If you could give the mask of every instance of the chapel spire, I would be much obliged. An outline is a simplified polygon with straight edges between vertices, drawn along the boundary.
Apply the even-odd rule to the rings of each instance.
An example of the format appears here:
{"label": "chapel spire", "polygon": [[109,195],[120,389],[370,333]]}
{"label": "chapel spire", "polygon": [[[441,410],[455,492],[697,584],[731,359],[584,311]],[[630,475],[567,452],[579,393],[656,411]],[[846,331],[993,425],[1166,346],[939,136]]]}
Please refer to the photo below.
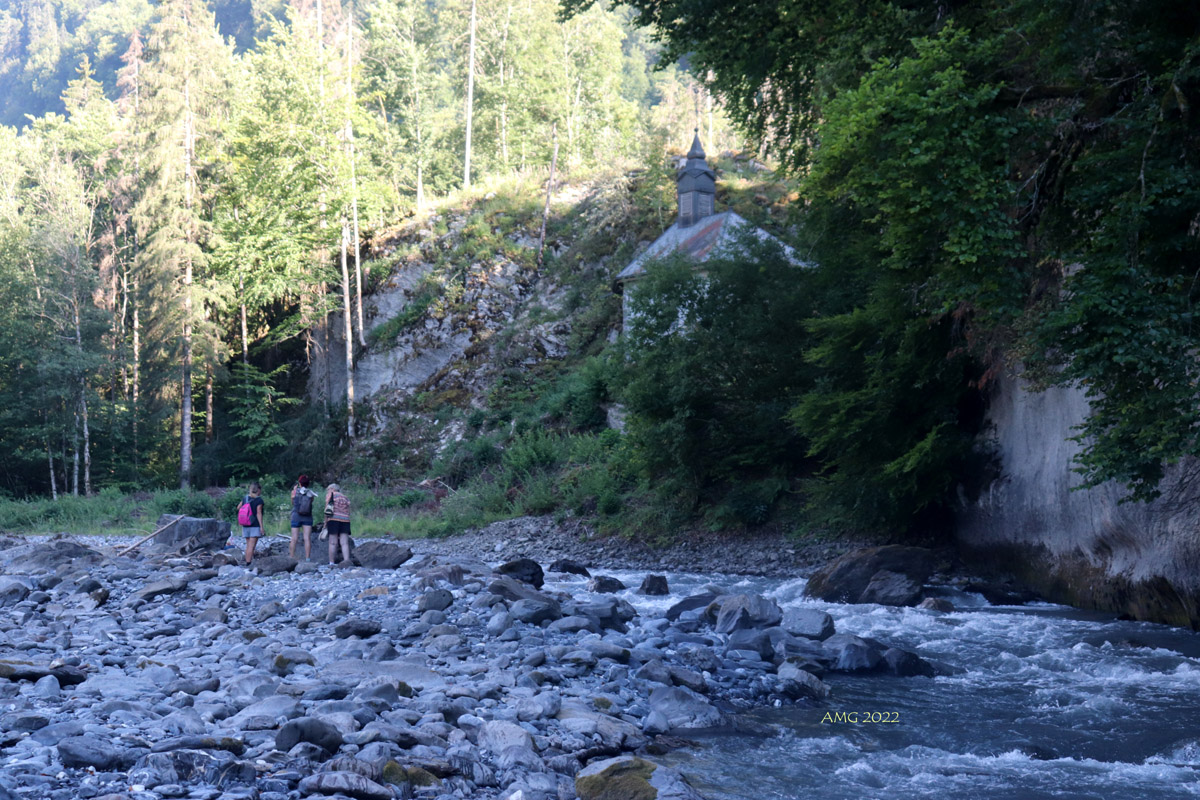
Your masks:
{"label": "chapel spire", "polygon": [[677,174],[678,225],[685,228],[714,213],[715,187],[715,173],[707,164],[705,154],[696,128],[691,148],[688,153],[686,162]]}

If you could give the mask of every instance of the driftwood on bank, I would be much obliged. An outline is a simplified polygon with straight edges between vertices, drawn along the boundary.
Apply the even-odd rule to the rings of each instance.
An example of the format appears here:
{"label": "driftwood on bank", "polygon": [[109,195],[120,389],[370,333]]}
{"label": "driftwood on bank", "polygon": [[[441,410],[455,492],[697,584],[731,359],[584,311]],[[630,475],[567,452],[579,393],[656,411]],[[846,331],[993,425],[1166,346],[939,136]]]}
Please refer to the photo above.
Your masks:
{"label": "driftwood on bank", "polygon": [[184,516],[179,516],[156,530],[152,533],[140,540],[130,545],[117,553],[118,556],[123,556],[136,549],[143,544],[174,525],[181,520]]}

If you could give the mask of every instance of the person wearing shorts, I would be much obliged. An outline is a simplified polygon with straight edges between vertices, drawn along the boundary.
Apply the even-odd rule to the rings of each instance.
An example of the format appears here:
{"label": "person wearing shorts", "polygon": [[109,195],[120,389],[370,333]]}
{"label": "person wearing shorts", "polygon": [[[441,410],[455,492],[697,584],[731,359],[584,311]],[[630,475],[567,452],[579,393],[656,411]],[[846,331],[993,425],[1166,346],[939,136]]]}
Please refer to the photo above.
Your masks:
{"label": "person wearing shorts", "polygon": [[304,546],[304,555],[306,561],[311,559],[311,538],[314,522],[312,510],[316,500],[316,495],[309,487],[310,482],[307,475],[301,474],[298,479],[292,491],[291,532],[289,551],[289,557],[295,558],[299,535],[303,532]]}
{"label": "person wearing shorts", "polygon": [[333,565],[340,545],[343,565],[347,566],[351,565],[350,554],[350,538],[351,534],[350,515],[350,504],[348,498],[342,493],[338,484],[332,483],[326,488],[326,498],[327,516],[325,526],[327,534],[329,564]]}
{"label": "person wearing shorts", "polygon": [[244,501],[251,506],[251,515],[255,524],[248,526],[242,526],[243,534],[246,541],[245,558],[245,565],[250,566],[258,539],[261,535],[263,523],[263,511],[265,503],[261,496],[261,485],[257,482],[252,482],[249,487],[249,493]]}

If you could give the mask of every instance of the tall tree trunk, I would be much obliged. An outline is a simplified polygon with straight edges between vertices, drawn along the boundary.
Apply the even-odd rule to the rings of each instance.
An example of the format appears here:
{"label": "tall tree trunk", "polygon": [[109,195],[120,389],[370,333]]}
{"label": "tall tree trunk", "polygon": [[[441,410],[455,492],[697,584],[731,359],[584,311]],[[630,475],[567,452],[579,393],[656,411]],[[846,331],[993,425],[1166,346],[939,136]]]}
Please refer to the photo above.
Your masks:
{"label": "tall tree trunk", "polygon": [[[78,416],[82,429],[82,446],[83,490],[86,497],[92,494],[90,468],[91,464],[90,451],[90,434],[87,399],[87,381],[85,373],[81,373],[78,379],[79,405]],[[81,324],[78,297],[73,290],[73,318],[77,351],[82,361],[84,352],[81,331]]]}
{"label": "tall tree trunk", "polygon": [[[327,420],[330,415],[330,401],[332,394],[332,360],[330,344],[329,317],[327,306],[327,285],[325,281],[320,281],[318,289],[322,312],[321,324],[322,348],[324,365],[325,381],[323,400],[324,413]],[[321,224],[324,226],[324,219]]]}
{"label": "tall tree trunk", "polygon": [[509,166],[508,131],[508,98],[506,84],[506,63],[507,45],[512,14],[512,2],[506,5],[506,17],[502,35],[501,50],[501,55],[498,62],[500,83],[500,94],[501,98],[499,119],[500,129],[500,138],[502,163],[506,172]]}
{"label": "tall tree trunk", "polygon": [[204,474],[204,486],[212,486],[211,463],[211,446],[214,439],[214,376],[211,364],[205,364],[206,377],[205,384],[205,443],[210,453],[209,457],[205,459]]}
{"label": "tall tree trunk", "polygon": [[140,380],[140,325],[138,295],[139,283],[135,278],[132,315],[132,389],[131,402],[133,462],[136,475],[139,469],[140,453],[139,446]]}
{"label": "tall tree trunk", "polygon": [[245,293],[244,275],[239,274],[239,302],[242,354],[243,364],[248,366],[248,333],[247,310],[244,299]]}
{"label": "tall tree trunk", "polygon": [[416,82],[417,78],[416,62],[415,57],[412,63],[411,78],[414,86],[413,93],[414,126],[416,137],[416,204],[418,213],[424,209],[425,199],[423,177],[425,154],[424,150],[423,129],[420,118],[421,106],[421,94]]}
{"label": "tall tree trunk", "polygon": [[362,303],[362,277],[357,183],[356,176],[354,132],[351,115],[354,99],[352,75],[353,61],[353,8],[350,9],[347,21],[346,54],[346,91],[345,136],[349,159],[351,188],[355,274],[356,278],[356,299],[358,334],[359,343],[363,348],[367,345],[364,328],[364,317]]}
{"label": "tall tree trunk", "polygon": [[58,493],[54,465],[54,461],[49,439],[47,436],[46,441],[46,449],[48,460],[49,478],[52,500],[58,501]]}
{"label": "tall tree trunk", "polygon": [[80,495],[80,458],[79,435],[79,417],[77,409],[73,416],[72,439],[72,481],[71,492],[74,497]]}
{"label": "tall tree trunk", "polygon": [[348,220],[343,216],[341,259],[345,346],[346,390],[347,425],[347,436],[350,441],[354,441],[354,390],[353,337],[351,317],[350,284],[347,261],[347,255],[350,232]]}
{"label": "tall tree trunk", "polygon": [[537,262],[540,269],[543,264],[543,258],[546,230],[550,207],[550,203],[555,177],[558,150],[557,121],[552,125],[553,150],[552,161],[548,180],[539,239]]}
{"label": "tall tree trunk", "polygon": [[184,160],[185,206],[188,214],[187,249],[183,262],[183,320],[181,344],[181,403],[180,426],[180,489],[189,489],[191,484],[192,456],[191,428],[192,424],[192,322],[193,304],[192,291],[194,266],[191,254],[194,241],[193,223],[191,217],[194,205],[194,178],[193,174],[194,134],[189,81],[185,80],[184,85],[185,112],[183,156]]}
{"label": "tall tree trunk", "polygon": [[465,191],[470,189],[471,185],[472,126],[473,120],[473,92],[475,61],[476,27],[476,0],[472,0],[470,15],[470,32],[467,82],[466,115],[465,140],[464,175],[463,187]]}

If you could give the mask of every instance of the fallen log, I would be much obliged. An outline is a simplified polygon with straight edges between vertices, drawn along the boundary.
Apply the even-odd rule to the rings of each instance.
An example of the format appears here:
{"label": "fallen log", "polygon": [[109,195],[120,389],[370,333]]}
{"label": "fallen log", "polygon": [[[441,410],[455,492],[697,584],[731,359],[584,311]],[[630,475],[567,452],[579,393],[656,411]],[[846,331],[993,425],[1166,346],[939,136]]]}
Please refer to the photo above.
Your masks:
{"label": "fallen log", "polygon": [[126,555],[146,542],[152,539],[181,520],[184,516],[179,516],[170,522],[154,531],[154,532],[117,553],[117,557]]}

